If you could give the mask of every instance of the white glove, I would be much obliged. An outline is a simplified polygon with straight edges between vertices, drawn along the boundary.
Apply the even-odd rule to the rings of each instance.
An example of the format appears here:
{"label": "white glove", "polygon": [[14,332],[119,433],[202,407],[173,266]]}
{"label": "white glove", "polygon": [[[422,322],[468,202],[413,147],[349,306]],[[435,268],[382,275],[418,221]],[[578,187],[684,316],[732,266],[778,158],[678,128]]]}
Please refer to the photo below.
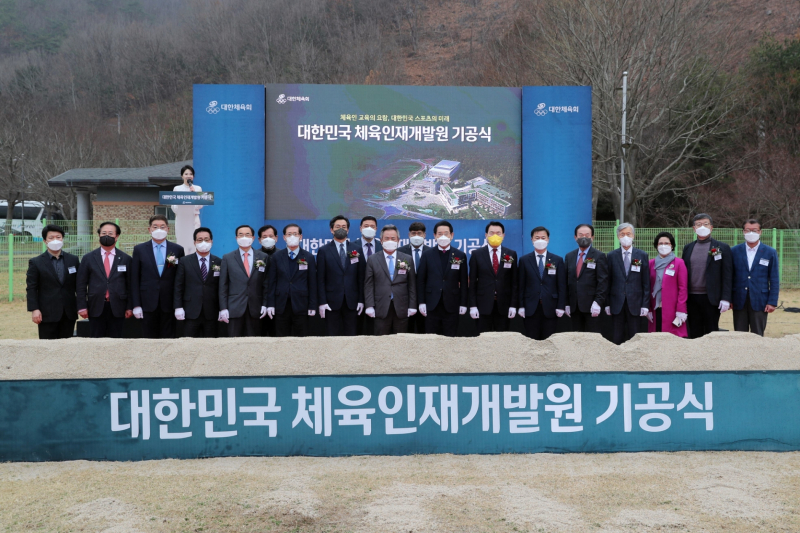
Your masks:
{"label": "white glove", "polygon": [[358,303],[357,306],[357,315],[359,315],[363,312],[364,308],[364,304],[362,303]]}
{"label": "white glove", "polygon": [[259,318],[262,319],[267,315],[267,308],[266,306],[262,306],[261,309],[261,313]]}
{"label": "white glove", "polygon": [[518,313],[520,317],[524,319],[525,317],[525,308],[523,307],[524,308],[519,308]]}
{"label": "white glove", "polygon": [[647,317],[649,322],[652,323],[654,322],[653,312],[648,312]]}
{"label": "white glove", "polygon": [[593,317],[598,317],[601,311],[600,305],[595,302],[593,302],[591,308],[590,307],[591,316]]}
{"label": "white glove", "polygon": [[423,303],[418,305],[419,312],[424,316],[426,317],[427,315],[427,308],[426,304]]}
{"label": "white glove", "polygon": [[508,318],[511,319],[512,319],[516,316],[517,312],[517,309],[515,308],[509,308]]}
{"label": "white glove", "polygon": [[375,311],[373,307],[370,307],[365,310],[365,314],[370,317],[373,318],[375,318]]}
{"label": "white glove", "polygon": [[271,319],[273,319],[275,315],[275,308],[273,307],[268,307],[267,310],[267,316]]}
{"label": "white glove", "polygon": [[328,304],[324,304],[324,305],[319,306],[319,314],[322,319],[324,319],[326,310],[331,312],[331,309]]}
{"label": "white glove", "polygon": [[688,318],[688,317],[687,313],[676,312],[676,317],[680,319],[683,324],[684,321],[685,323]]}
{"label": "white glove", "polygon": [[470,307],[469,311],[472,319],[478,319],[479,317],[479,311],[477,307]]}
{"label": "white glove", "polygon": [[308,316],[312,317],[316,315],[316,311],[314,310],[308,310]]}
{"label": "white glove", "polygon": [[719,305],[719,309],[722,314],[730,309],[730,302],[723,300],[721,300]]}
{"label": "white glove", "polygon": [[459,309],[459,315],[463,315],[466,314],[467,310],[467,307],[463,306],[460,306]]}
{"label": "white glove", "polygon": [[648,316],[649,312],[650,311],[646,308],[641,308],[640,311],[640,317],[643,317]]}
{"label": "white glove", "polygon": [[605,308],[605,312],[609,317],[611,314],[611,310],[610,306],[606,306]]}
{"label": "white glove", "polygon": [[564,310],[556,309],[555,312],[557,317],[560,318],[564,315],[565,311]]}
{"label": "white glove", "polygon": [[225,310],[221,310],[219,314],[218,321],[224,322],[225,323],[229,323],[229,313],[227,309]]}
{"label": "white glove", "polygon": [[414,316],[417,312],[417,309],[408,309],[408,317]]}
{"label": "white glove", "polygon": [[565,314],[569,317],[571,317],[571,310],[570,306],[565,306]]}
{"label": "white glove", "polygon": [[133,314],[135,318],[140,319],[144,318],[143,317],[143,309],[140,307],[135,307],[133,310]]}
{"label": "white glove", "polygon": [[185,312],[183,308],[178,308],[174,310],[174,315],[177,320],[181,321],[185,320]]}

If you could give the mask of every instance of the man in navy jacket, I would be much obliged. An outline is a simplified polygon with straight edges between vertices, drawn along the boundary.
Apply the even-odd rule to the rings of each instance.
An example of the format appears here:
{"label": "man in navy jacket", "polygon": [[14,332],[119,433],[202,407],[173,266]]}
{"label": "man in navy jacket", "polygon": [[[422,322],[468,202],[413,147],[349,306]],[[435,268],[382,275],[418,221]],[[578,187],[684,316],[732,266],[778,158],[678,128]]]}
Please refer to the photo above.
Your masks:
{"label": "man in navy jacket", "polygon": [[316,257],[318,305],[320,317],[324,319],[328,336],[355,336],[357,332],[357,317],[364,310],[364,275],[366,268],[366,260],[360,248],[347,239],[350,223],[346,217],[339,215],[330,220],[330,227],[334,240],[319,249]]}
{"label": "man in navy jacket", "polygon": [[550,234],[547,228],[540,226],[530,232],[535,251],[522,257],[519,266],[519,314],[524,319],[525,335],[536,340],[545,340],[555,332],[557,327],[557,319],[563,316],[567,302],[566,265],[560,256],[550,253],[547,249]]}
{"label": "man in navy jacket", "polygon": [[750,332],[763,336],[766,326],[768,314],[774,312],[778,303],[779,287],[779,271],[778,256],[775,249],[760,242],[761,232],[761,225],[758,220],[750,219],[743,225],[743,231],[746,242],[735,246],[731,250],[733,258],[733,299],[734,327],[736,331]]}

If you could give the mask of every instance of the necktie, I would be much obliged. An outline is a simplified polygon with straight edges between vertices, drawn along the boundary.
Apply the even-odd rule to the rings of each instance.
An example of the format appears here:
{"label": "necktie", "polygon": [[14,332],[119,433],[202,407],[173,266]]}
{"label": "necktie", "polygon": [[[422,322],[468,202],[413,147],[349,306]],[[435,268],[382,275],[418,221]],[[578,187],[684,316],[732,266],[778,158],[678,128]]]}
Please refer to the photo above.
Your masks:
{"label": "necktie", "polygon": [[542,277],[544,273],[544,268],[543,255],[538,255],[538,262],[540,277]]}
{"label": "necktie", "polygon": [[389,267],[390,278],[393,282],[394,268],[394,256],[389,254],[388,259],[389,263],[388,267]]}
{"label": "necktie", "polygon": [[418,247],[414,252],[415,256],[415,267],[418,271],[418,267],[420,258],[420,251]]}
{"label": "necktie", "polygon": [[55,259],[55,266],[56,272],[59,282],[59,283],[63,285],[64,281],[63,259],[62,258],[59,258]]}
{"label": "necktie", "polygon": [[294,260],[294,253],[295,252],[291,251],[289,253],[290,260]]}
{"label": "necktie", "polygon": [[626,274],[630,271],[630,253],[631,252],[627,251],[624,254],[624,266]]}
{"label": "necktie", "polygon": [[202,257],[201,260],[201,266],[200,268],[202,277],[204,281],[206,280],[207,276],[207,268],[205,263],[206,259],[207,258]]}
{"label": "necktie", "polygon": [[156,257],[157,265],[159,276],[161,276],[164,268],[164,258],[162,250],[162,244],[158,244],[156,248],[157,248],[157,252]]}
{"label": "necktie", "polygon": [[[103,252],[105,253],[104,264],[105,271],[107,278],[110,278],[111,268],[110,254],[107,252]],[[109,298],[109,291],[107,290],[105,295],[105,299],[108,300]]]}
{"label": "necktie", "polygon": [[495,275],[497,274],[499,266],[499,263],[497,255],[497,248],[494,248],[493,251],[492,267]]}
{"label": "necktie", "polygon": [[579,257],[577,265],[576,274],[578,276],[580,275],[583,265],[585,252],[581,251],[580,253],[579,251]]}
{"label": "necktie", "polygon": [[339,246],[339,255],[342,267],[344,270],[346,267],[346,256],[344,248],[344,243],[340,243]]}
{"label": "necktie", "polygon": [[366,244],[367,248],[367,260],[370,258],[373,252],[372,251],[372,243],[370,242]]}
{"label": "necktie", "polygon": [[250,277],[250,272],[249,259],[248,261],[249,254],[245,251],[243,258],[243,262],[247,276]]}

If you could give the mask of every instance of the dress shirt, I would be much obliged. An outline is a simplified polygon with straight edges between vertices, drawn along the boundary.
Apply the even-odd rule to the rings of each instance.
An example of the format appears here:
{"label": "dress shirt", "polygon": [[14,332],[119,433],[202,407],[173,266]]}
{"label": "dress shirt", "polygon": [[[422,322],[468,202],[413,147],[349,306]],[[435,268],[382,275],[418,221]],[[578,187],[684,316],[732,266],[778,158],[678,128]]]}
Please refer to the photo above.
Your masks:
{"label": "dress shirt", "polygon": [[411,246],[411,251],[412,261],[414,262],[415,270],[416,271],[418,271],[419,267],[418,263],[416,259],[416,254],[418,250],[420,256],[420,260],[421,260],[421,256],[423,252],[423,248],[424,244],[423,244],[418,247],[413,246],[413,243]]}
{"label": "dress shirt", "polygon": [[577,265],[580,260],[581,254],[582,252],[584,255],[584,263],[588,257],[588,253],[592,247],[591,245],[584,250],[578,249],[576,264]]}
{"label": "dress shirt", "polygon": [[154,256],[156,260],[157,267],[158,265],[157,261],[158,257],[158,247],[161,246],[162,256],[165,262],[162,266],[166,266],[167,248],[166,243],[166,239],[160,243],[158,243],[154,240],[151,240]]}
{"label": "dress shirt", "polygon": [[253,259],[254,250],[251,248],[246,251],[241,248],[239,250],[241,259],[244,263],[244,254],[247,253],[248,255],[247,259],[249,268],[249,272],[252,274],[253,270],[254,258]]}
{"label": "dress shirt", "polygon": [[112,248],[111,251],[106,251],[105,249],[101,248],[101,257],[104,269],[105,267],[105,261],[106,255],[110,256],[109,262],[112,267],[112,272],[113,270],[113,264],[115,256],[116,250],[116,248]]}
{"label": "dress shirt", "polygon": [[[499,246],[495,249],[497,250],[497,254],[498,262],[502,264],[502,248],[503,247]],[[493,255],[495,248],[488,246],[490,262],[490,264],[493,260]]]}
{"label": "dress shirt", "polygon": [[760,245],[760,241],[755,246],[751,248],[748,244],[745,244],[745,248],[747,253],[748,266],[749,270],[752,270],[753,263]]}
{"label": "dress shirt", "polygon": [[64,280],[64,265],[63,254],[60,254],[57,256],[50,254],[52,264],[53,264],[58,281],[63,284]]}
{"label": "dress shirt", "polygon": [[[366,260],[368,257],[368,249],[367,244],[369,243],[371,246],[371,253],[374,255],[376,252],[375,238],[368,242],[365,238],[362,238],[362,248],[363,256]],[[344,252],[347,253],[346,247]],[[338,248],[338,242],[336,247]]]}

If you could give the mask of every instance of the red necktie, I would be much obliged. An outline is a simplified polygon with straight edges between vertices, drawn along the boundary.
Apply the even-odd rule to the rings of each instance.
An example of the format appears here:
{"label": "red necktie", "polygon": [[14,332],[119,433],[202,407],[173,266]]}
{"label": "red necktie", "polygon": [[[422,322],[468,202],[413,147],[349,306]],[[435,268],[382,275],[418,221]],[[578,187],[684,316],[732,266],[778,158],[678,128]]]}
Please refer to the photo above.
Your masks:
{"label": "red necktie", "polygon": [[495,247],[493,250],[493,258],[492,263],[494,274],[496,275],[498,271],[499,265],[497,254],[497,250]]}
{"label": "red necktie", "polygon": [[[110,258],[110,254],[106,251],[104,261],[104,265],[105,271],[107,278],[110,278],[111,268]],[[109,291],[107,290],[105,295],[105,299],[109,301]]]}
{"label": "red necktie", "polygon": [[585,252],[580,252],[579,255],[579,259],[577,265],[577,274],[575,275],[579,276],[581,272],[584,261],[583,262],[583,257]]}

